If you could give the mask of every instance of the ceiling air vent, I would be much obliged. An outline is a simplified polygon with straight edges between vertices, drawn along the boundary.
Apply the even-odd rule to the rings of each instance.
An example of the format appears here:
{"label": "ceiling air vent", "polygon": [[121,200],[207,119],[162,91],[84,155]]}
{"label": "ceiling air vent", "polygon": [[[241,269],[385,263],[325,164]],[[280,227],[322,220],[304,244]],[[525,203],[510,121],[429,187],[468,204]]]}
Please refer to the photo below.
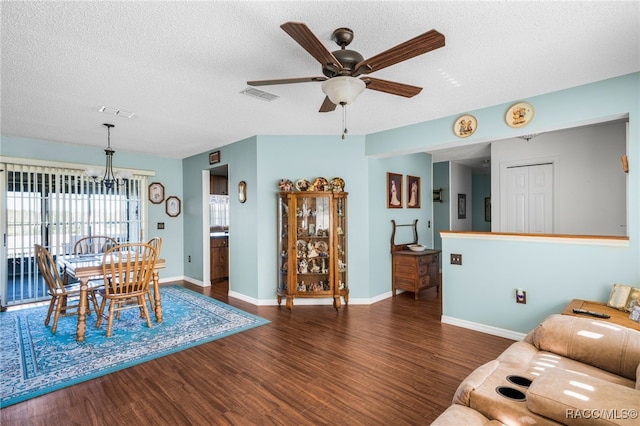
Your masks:
{"label": "ceiling air vent", "polygon": [[268,101],[272,101],[280,97],[278,96],[270,93],[257,89],[250,87],[248,87],[239,93],[263,100]]}
{"label": "ceiling air vent", "polygon": [[133,112],[129,112],[122,110],[119,109],[102,106],[99,110],[99,112],[101,112],[114,115],[121,116],[128,118],[132,118],[135,114]]}

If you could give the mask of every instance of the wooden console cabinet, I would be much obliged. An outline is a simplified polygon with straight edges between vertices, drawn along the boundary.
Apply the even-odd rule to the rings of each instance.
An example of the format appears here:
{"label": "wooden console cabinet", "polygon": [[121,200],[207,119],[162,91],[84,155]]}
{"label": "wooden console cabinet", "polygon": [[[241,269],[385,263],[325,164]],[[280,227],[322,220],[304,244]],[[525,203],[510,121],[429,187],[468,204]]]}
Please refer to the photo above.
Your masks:
{"label": "wooden console cabinet", "polygon": [[[421,290],[435,286],[438,292],[440,291],[440,250],[430,249],[424,249],[421,251],[412,251],[408,247],[418,245],[417,218],[412,224],[398,225],[392,220],[393,229],[391,237],[392,273],[392,295],[395,296],[398,289],[414,292],[415,301],[419,299],[419,293]],[[413,241],[408,244],[396,244],[395,240],[397,227],[412,227]]]}
{"label": "wooden console cabinet", "polygon": [[424,289],[436,286],[439,293],[440,287],[440,281],[439,264],[440,250],[425,250],[421,252],[415,252],[408,250],[396,251],[392,253],[392,293],[395,297],[397,289],[414,292],[415,296],[415,300],[419,300],[419,292]]}
{"label": "wooden console cabinet", "polygon": [[224,236],[225,237],[214,237],[210,238],[210,277],[211,283],[222,281],[228,278],[228,237]]}

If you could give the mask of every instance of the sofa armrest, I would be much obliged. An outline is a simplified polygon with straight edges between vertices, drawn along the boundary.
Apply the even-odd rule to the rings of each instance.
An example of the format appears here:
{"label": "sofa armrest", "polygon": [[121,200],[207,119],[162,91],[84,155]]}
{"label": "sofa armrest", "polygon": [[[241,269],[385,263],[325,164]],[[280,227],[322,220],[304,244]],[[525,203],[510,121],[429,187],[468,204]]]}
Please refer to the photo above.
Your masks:
{"label": "sofa armrest", "polygon": [[473,391],[483,384],[486,379],[499,367],[500,363],[496,360],[492,360],[474,370],[470,375],[468,375],[458,387],[453,398],[453,403],[466,406],[470,406],[470,396]]}
{"label": "sofa armrest", "polygon": [[474,409],[462,405],[454,404],[447,408],[430,426],[450,426],[454,425],[477,426],[502,425],[502,423],[495,421],[491,421],[486,417]]}
{"label": "sofa armrest", "polygon": [[637,425],[638,417],[640,410],[640,391],[591,376],[558,369],[553,369],[544,372],[534,380],[527,392],[527,408],[532,412],[567,425]]}

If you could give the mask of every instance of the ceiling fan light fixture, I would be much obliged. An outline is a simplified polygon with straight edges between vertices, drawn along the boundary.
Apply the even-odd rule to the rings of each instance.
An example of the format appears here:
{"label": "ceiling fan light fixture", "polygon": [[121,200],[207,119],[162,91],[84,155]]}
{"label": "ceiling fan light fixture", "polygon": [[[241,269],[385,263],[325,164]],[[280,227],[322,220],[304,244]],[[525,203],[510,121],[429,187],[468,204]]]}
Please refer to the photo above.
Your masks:
{"label": "ceiling fan light fixture", "polygon": [[339,76],[328,79],[322,83],[321,88],[324,94],[336,105],[347,105],[353,103],[366,87],[365,82],[358,78],[347,76]]}

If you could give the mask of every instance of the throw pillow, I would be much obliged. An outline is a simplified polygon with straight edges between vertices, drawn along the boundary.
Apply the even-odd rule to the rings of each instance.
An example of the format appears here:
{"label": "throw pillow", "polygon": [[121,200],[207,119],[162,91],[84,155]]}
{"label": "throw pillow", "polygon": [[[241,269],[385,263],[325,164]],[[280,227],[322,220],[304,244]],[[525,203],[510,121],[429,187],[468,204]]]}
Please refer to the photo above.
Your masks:
{"label": "throw pillow", "polygon": [[624,285],[618,284],[614,284],[610,294],[607,306],[620,310],[625,311],[631,290],[631,286]]}

